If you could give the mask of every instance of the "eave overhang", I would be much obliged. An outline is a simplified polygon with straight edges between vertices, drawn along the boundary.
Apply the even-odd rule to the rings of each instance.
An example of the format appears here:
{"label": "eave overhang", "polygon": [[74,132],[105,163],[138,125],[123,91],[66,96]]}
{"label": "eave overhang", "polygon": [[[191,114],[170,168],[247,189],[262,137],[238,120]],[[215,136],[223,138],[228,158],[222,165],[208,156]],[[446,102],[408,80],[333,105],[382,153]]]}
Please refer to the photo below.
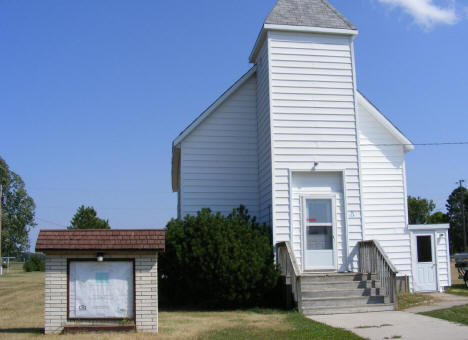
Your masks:
{"label": "eave overhang", "polygon": [[346,29],[325,28],[321,27],[298,26],[290,25],[264,24],[258,36],[249,58],[249,63],[255,63],[256,58],[266,38],[268,32],[271,31],[295,32],[300,33],[310,33],[320,34],[341,35],[348,36],[354,39],[358,34],[358,30]]}

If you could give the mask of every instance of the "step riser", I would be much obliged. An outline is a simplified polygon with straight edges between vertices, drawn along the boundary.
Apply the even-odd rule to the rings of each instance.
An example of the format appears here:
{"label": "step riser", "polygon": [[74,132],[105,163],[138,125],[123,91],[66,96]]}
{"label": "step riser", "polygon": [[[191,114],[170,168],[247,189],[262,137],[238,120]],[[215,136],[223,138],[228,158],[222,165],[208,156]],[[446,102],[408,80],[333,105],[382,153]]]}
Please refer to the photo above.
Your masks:
{"label": "step riser", "polygon": [[317,298],[324,297],[322,298],[331,297],[352,297],[375,296],[380,296],[380,288],[374,289],[376,288],[366,288],[368,289],[336,290],[327,290],[327,289],[316,291],[308,291],[302,290],[302,296],[305,298]]}
{"label": "step riser", "polygon": [[371,312],[390,311],[394,310],[394,305],[376,305],[374,306],[351,306],[339,308],[334,307],[330,308],[316,309],[303,309],[303,314],[307,316],[308,315],[319,315],[334,314],[357,313]]}
{"label": "step riser", "polygon": [[344,289],[342,290],[356,289],[361,288],[359,289],[370,288],[381,288],[380,281],[352,281],[348,282],[333,282],[311,283],[307,283],[301,282],[301,286],[303,290],[314,291],[319,291],[325,289],[334,289],[339,290]]}
{"label": "step riser", "polygon": [[371,297],[360,297],[337,299],[331,299],[327,298],[311,300],[303,299],[302,304],[303,308],[311,308],[319,306],[319,307],[352,306],[368,305],[381,304],[385,303],[385,297],[381,296],[375,296]]}
{"label": "step riser", "polygon": [[377,276],[374,274],[352,274],[354,275],[341,274],[343,275],[337,274],[330,275],[326,274],[318,275],[302,276],[301,279],[303,283],[324,282],[347,282],[372,280],[376,280]]}

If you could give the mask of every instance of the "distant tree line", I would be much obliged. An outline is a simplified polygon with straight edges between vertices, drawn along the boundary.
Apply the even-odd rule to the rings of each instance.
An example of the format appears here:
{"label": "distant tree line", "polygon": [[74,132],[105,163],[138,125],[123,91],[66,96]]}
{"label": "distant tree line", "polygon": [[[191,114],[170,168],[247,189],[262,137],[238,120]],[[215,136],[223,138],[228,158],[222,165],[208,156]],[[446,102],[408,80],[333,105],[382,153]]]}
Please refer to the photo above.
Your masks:
{"label": "distant tree line", "polygon": [[468,230],[468,190],[463,187],[457,187],[449,196],[446,203],[446,213],[440,212],[441,211],[434,212],[435,206],[434,202],[425,198],[408,196],[408,208],[409,224],[430,224],[449,223],[450,225],[449,233],[450,251],[453,255],[453,253],[465,251],[464,247],[463,232],[463,218],[462,207],[464,208],[465,222],[466,227]]}

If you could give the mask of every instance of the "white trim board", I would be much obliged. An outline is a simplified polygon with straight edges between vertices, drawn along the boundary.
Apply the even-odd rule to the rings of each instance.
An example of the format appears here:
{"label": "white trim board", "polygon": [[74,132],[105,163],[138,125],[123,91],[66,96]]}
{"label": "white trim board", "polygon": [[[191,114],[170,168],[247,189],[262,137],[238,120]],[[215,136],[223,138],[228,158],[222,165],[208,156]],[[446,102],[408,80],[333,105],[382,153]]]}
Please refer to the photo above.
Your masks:
{"label": "white trim board", "polygon": [[414,147],[413,143],[387,118],[366,98],[361,92],[357,91],[357,99],[358,103],[362,105],[370,114],[400,142],[404,147],[405,152],[413,151]]}
{"label": "white trim board", "polygon": [[420,224],[418,225],[408,225],[408,230],[423,231],[443,230],[446,230],[450,228],[450,225],[448,224]]}
{"label": "white trim board", "polygon": [[254,63],[258,53],[267,35],[268,31],[298,32],[303,33],[328,34],[350,36],[353,38],[359,34],[358,30],[346,29],[325,28],[319,27],[302,26],[286,25],[268,24],[264,24],[257,38],[251,53],[249,57],[249,62]]}

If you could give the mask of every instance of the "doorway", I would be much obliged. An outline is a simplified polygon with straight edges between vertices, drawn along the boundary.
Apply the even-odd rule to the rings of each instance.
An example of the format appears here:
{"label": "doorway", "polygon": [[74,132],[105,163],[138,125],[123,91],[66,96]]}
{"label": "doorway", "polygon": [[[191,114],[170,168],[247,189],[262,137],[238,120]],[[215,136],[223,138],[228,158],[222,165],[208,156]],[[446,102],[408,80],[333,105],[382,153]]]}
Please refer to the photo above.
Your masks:
{"label": "doorway", "polygon": [[414,233],[414,240],[416,249],[416,268],[414,278],[415,289],[418,291],[437,291],[437,271],[435,255],[434,237],[434,233]]}
{"label": "doorway", "polygon": [[336,270],[335,241],[335,198],[321,198],[310,196],[304,196],[302,207],[303,225],[303,238],[304,260],[304,270]]}

